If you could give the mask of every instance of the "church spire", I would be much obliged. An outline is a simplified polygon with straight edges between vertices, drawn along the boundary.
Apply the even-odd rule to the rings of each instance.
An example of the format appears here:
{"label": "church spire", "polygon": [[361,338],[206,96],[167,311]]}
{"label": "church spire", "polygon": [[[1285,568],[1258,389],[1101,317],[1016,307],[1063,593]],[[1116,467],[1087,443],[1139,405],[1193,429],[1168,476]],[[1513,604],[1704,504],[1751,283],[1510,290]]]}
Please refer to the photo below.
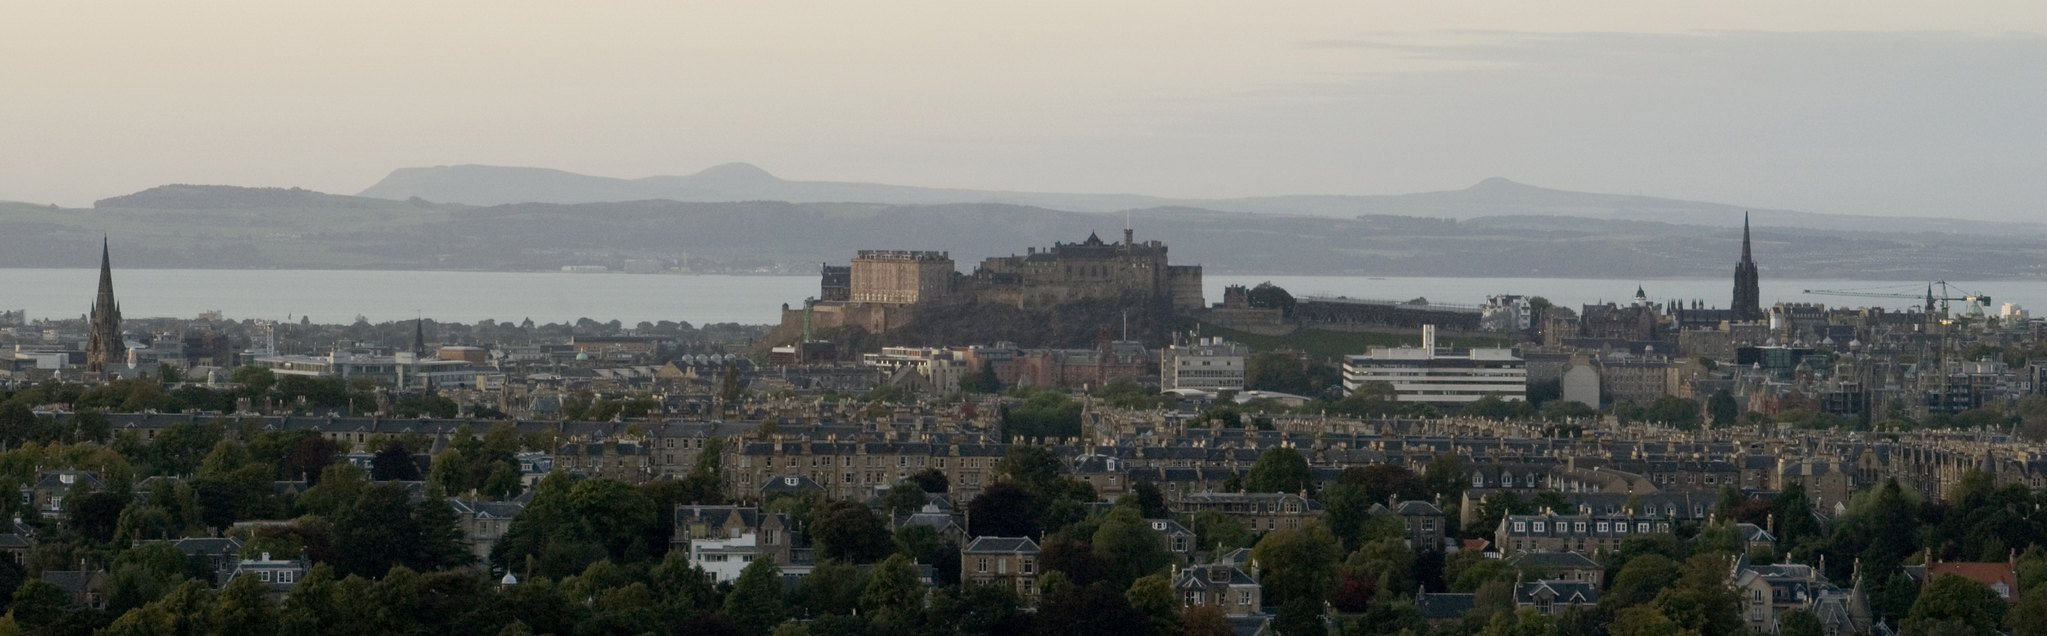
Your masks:
{"label": "church spire", "polygon": [[1749,213],[1744,212],[1744,228],[1743,233],[1741,263],[1752,263],[1751,240],[1750,230]]}
{"label": "church spire", "polygon": [[423,317],[416,318],[415,329],[415,336],[412,347],[413,353],[417,356],[423,357],[426,352],[426,346],[424,338],[423,321]]}
{"label": "church spire", "polygon": [[1734,320],[1739,321],[1756,321],[1764,318],[1760,305],[1759,276],[1758,269],[1753,260],[1749,216],[1745,212],[1743,229],[1741,257],[1735,272],[1732,309]]}
{"label": "church spire", "polygon": [[102,262],[96,298],[89,316],[86,371],[92,374],[103,374],[114,365],[125,361],[125,347],[120,328],[121,316],[119,307],[114,295],[112,284],[109,241],[103,236]]}

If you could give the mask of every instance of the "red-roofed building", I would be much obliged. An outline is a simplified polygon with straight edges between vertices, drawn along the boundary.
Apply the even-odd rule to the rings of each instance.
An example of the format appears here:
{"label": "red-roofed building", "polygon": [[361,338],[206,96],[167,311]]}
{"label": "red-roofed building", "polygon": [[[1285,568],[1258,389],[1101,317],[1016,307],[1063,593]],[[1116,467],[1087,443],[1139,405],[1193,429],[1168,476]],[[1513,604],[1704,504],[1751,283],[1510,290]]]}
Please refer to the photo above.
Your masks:
{"label": "red-roofed building", "polygon": [[[2015,602],[2018,586],[2014,562],[1942,562],[1931,559],[1930,556],[1915,577],[1922,585],[1929,583],[1944,574],[1954,574],[1983,583],[1999,594],[2008,603]],[[1908,565],[1908,575],[1912,574],[1911,569]]]}

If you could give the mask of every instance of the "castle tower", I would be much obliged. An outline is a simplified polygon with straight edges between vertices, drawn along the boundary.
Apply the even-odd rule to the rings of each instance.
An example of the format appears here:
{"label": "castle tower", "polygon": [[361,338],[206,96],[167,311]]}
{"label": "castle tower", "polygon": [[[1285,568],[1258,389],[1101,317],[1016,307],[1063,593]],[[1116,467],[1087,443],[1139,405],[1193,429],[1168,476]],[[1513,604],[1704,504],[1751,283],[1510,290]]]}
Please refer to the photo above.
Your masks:
{"label": "castle tower", "polygon": [[96,299],[89,315],[89,334],[86,359],[86,373],[96,375],[103,374],[113,365],[126,361],[125,345],[121,332],[121,313],[112,288],[109,248],[103,237],[102,263]]}
{"label": "castle tower", "polygon": [[1758,270],[1752,259],[1751,243],[1748,217],[1745,213],[1741,259],[1735,271],[1735,276],[1732,307],[1735,320],[1742,321],[1754,321],[1763,319],[1760,303],[1759,280]]}

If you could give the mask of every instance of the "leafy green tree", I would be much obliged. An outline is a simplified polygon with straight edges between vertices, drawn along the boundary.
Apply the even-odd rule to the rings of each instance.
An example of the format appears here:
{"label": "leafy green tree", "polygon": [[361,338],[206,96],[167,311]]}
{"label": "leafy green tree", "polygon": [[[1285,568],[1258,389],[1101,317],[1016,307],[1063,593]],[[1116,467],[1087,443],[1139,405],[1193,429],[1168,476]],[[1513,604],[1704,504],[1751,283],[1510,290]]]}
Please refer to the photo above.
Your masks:
{"label": "leafy green tree", "polygon": [[1109,583],[1103,582],[1087,586],[1073,585],[1061,586],[1043,595],[1038,614],[1042,624],[1042,632],[1054,634],[1142,634],[1147,626],[1147,616],[1130,605],[1122,590]]}
{"label": "leafy green tree", "polygon": [[1600,598],[1600,606],[1616,610],[1650,602],[1663,590],[1668,588],[1676,582],[1679,576],[1679,564],[1662,554],[1649,553],[1628,560],[1615,575],[1608,589]]}
{"label": "leafy green tree", "polygon": [[786,615],[779,571],[771,559],[757,559],[743,569],[725,598],[723,609],[725,613],[746,629],[748,634],[764,634],[783,621]]}
{"label": "leafy green tree", "polygon": [[1197,606],[1188,608],[1183,612],[1180,624],[1180,633],[1184,636],[1234,636],[1235,632],[1228,621],[1226,613],[1218,606]]}
{"label": "leafy green tree", "polygon": [[1425,469],[1423,478],[1428,490],[1440,507],[1447,502],[1454,502],[1461,497],[1470,480],[1470,476],[1465,472],[1462,460],[1455,453],[1444,453],[1433,458]]}
{"label": "leafy green tree", "polygon": [[915,625],[921,612],[924,593],[916,567],[903,555],[897,554],[889,557],[876,566],[859,598],[860,607],[872,617],[875,624],[884,628],[905,629]]}
{"label": "leafy green tree", "polygon": [[992,394],[1001,392],[1002,386],[999,377],[994,368],[991,360],[983,360],[981,366],[978,371],[964,374],[959,378],[960,388],[963,392],[970,393]]}
{"label": "leafy green tree", "polygon": [[1253,556],[1261,566],[1263,596],[1266,603],[1280,607],[1274,625],[1283,633],[1321,633],[1322,608],[1335,584],[1337,563],[1341,557],[1339,541],[1321,523],[1312,521],[1300,529],[1280,529],[1267,533],[1253,550]]}
{"label": "leafy green tree", "polygon": [[1782,613],[1778,615],[1778,636],[1824,636],[1825,632],[1824,626],[1817,616],[1807,609],[1795,608]]}
{"label": "leafy green tree", "polygon": [[417,464],[413,461],[411,451],[401,442],[393,440],[375,454],[372,460],[371,477],[377,481],[419,481],[421,477]]}
{"label": "leafy green tree", "polygon": [[1296,302],[1295,298],[1286,290],[1267,281],[1259,284],[1248,290],[1247,299],[1251,306],[1257,308],[1280,309],[1284,317],[1292,317]]}
{"label": "leafy green tree", "polygon": [[420,531],[414,516],[414,508],[406,491],[396,484],[378,483],[365,487],[354,502],[332,519],[333,544],[331,553],[314,557],[333,564],[340,573],[379,578],[394,565],[406,563],[418,550]]}
{"label": "leafy green tree", "polygon": [[1744,631],[1739,613],[1740,601],[1738,593],[1726,584],[1726,573],[1730,557],[1722,553],[1708,553],[1694,556],[1686,561],[1676,582],[1657,596],[1653,603],[1659,612],[1676,623],[1697,630],[1703,636],[1736,636]]}
{"label": "leafy green tree", "polygon": [[1665,395],[1655,400],[1644,414],[1644,418],[1650,421],[1685,430],[1697,429],[1701,420],[1699,402],[1682,397]]}
{"label": "leafy green tree", "polygon": [[180,476],[193,475],[198,469],[203,459],[215,447],[224,432],[219,424],[188,421],[175,423],[162,429],[152,440],[148,449],[147,460],[152,474]]}
{"label": "leafy green tree", "polygon": [[883,500],[883,507],[889,512],[896,515],[901,515],[917,512],[930,501],[925,492],[918,484],[907,480],[896,484],[884,493]]}
{"label": "leafy green tree", "polygon": [[100,491],[87,493],[67,498],[64,508],[64,514],[70,527],[91,541],[102,543],[110,541],[114,538],[122,512],[127,507],[129,498],[110,492]]}
{"label": "leafy green tree", "polygon": [[1082,405],[1057,390],[1037,390],[1030,393],[1018,407],[1004,407],[1002,414],[1003,431],[1007,439],[1014,440],[1018,438],[1057,438],[1078,437],[1081,432],[1081,417]]}
{"label": "leafy green tree", "polygon": [[1010,483],[997,483],[987,488],[968,503],[970,532],[976,536],[1037,536],[1041,531],[1032,510],[1031,496],[1021,487]]}
{"label": "leafy green tree", "polygon": [[915,484],[925,493],[941,494],[949,492],[949,479],[945,473],[935,468],[927,468],[910,475],[908,481]]}
{"label": "leafy green tree", "polygon": [[430,488],[426,499],[419,504],[415,512],[419,534],[416,544],[417,552],[408,562],[426,569],[454,568],[469,565],[475,558],[459,525],[459,519],[452,505],[439,490]]}
{"label": "leafy green tree", "polygon": [[2005,614],[2003,620],[2006,629],[2016,636],[2047,636],[2047,588],[2036,588],[2028,590],[2019,596],[2017,601]]}
{"label": "leafy green tree", "polygon": [[45,627],[53,625],[62,617],[69,600],[68,594],[55,584],[40,580],[31,580],[19,586],[13,595],[9,613],[23,629],[33,633]]}
{"label": "leafy green tree", "polygon": [[268,598],[266,586],[252,574],[246,573],[236,577],[223,587],[216,600],[217,605],[215,612],[220,625],[231,626],[237,632],[253,634],[275,633],[279,624],[278,610]]}
{"label": "leafy green tree", "polygon": [[[1252,546],[1253,535],[1240,519],[1226,513],[1211,510],[1198,512],[1190,517],[1189,529],[1195,532],[1197,541],[1202,550],[1217,550],[1226,551]],[[1220,553],[1211,554],[1210,558],[1220,557]]]}
{"label": "leafy green tree", "polygon": [[843,560],[854,563],[872,563],[887,557],[894,549],[892,538],[883,521],[863,504],[840,501],[830,503],[818,515],[810,530],[820,558]]}
{"label": "leafy green tree", "polygon": [[1267,493],[1294,493],[1311,492],[1313,486],[1312,475],[1306,460],[1299,452],[1287,447],[1275,447],[1262,452],[1246,475],[1245,486],[1250,492]]}
{"label": "leafy green tree", "polygon": [[653,553],[648,541],[652,528],[658,527],[661,511],[657,510],[652,499],[640,490],[618,481],[609,479],[589,479],[577,483],[569,490],[567,502],[576,521],[568,527],[574,535],[600,545],[614,561],[634,561],[643,559]]}
{"label": "leafy green tree", "polygon": [[2007,607],[2003,599],[1982,582],[1953,574],[1942,574],[1926,585],[1913,605],[1907,618],[1901,625],[1909,633],[1933,630],[1937,624],[1951,622],[1960,623],[1974,633],[1991,633],[2002,624]]}
{"label": "leafy green tree", "polygon": [[1146,633],[1156,636],[1173,636],[1179,633],[1181,609],[1178,595],[1173,588],[1171,580],[1163,573],[1154,573],[1135,580],[1125,594],[1130,605],[1148,618]]}
{"label": "leafy green tree", "polygon": [[811,574],[801,578],[793,600],[794,608],[806,616],[839,615],[851,615],[860,609],[860,597],[867,584],[867,578],[857,566],[840,561],[826,560],[817,563]]}
{"label": "leafy green tree", "polygon": [[252,366],[244,366],[237,368],[230,373],[230,381],[241,386],[252,396],[263,396],[267,395],[276,382],[276,376],[271,370]]}
{"label": "leafy green tree", "polygon": [[1032,615],[1022,610],[1020,600],[1014,588],[1005,584],[970,584],[941,588],[933,595],[927,615],[927,622],[932,625],[944,626],[953,633],[967,635],[1016,634],[1031,633]]}
{"label": "leafy green tree", "polygon": [[1612,636],[1682,636],[1699,633],[1687,629],[1663,614],[1655,605],[1638,605],[1625,608],[1617,612],[1613,621],[1608,627],[1608,633]]}
{"label": "leafy green tree", "polygon": [[1112,579],[1119,588],[1125,588],[1138,579],[1164,570],[1172,561],[1172,555],[1166,548],[1162,537],[1130,506],[1118,506],[1111,510],[1092,536],[1092,548],[1108,560]]}
{"label": "leafy green tree", "polygon": [[1714,427],[1726,427],[1734,425],[1739,415],[1737,402],[1727,389],[1720,389],[1711,394],[1707,401],[1706,411],[1710,416],[1711,422]]}
{"label": "leafy green tree", "polygon": [[1148,519],[1157,519],[1168,518],[1172,516],[1164,494],[1155,482],[1148,481],[1139,481],[1131,486],[1131,491],[1125,496],[1130,497],[1142,517]]}
{"label": "leafy green tree", "polygon": [[1269,351],[1251,355],[1245,361],[1245,385],[1247,389],[1279,392],[1300,395],[1309,395],[1315,392],[1306,371],[1306,364],[1298,354],[1285,351]]}

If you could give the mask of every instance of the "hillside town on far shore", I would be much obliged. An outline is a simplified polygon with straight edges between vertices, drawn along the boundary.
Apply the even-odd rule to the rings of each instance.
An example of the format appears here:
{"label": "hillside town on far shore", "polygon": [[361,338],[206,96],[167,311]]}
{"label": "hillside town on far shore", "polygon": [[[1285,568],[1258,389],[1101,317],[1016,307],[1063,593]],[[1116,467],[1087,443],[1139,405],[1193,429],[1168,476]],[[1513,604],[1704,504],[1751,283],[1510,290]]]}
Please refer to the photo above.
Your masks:
{"label": "hillside town on far shore", "polygon": [[[84,318],[50,319],[0,311],[0,473],[20,494],[0,541],[0,585],[61,595],[48,619],[10,612],[7,621],[103,627],[162,602],[179,577],[141,586],[130,553],[165,544],[182,552],[210,595],[247,575],[285,613],[302,582],[356,574],[383,582],[390,568],[466,572],[502,599],[543,589],[598,589],[576,621],[596,621],[616,609],[599,564],[693,572],[688,595],[649,582],[660,598],[698,598],[671,623],[690,633],[1065,632],[1438,634],[2043,633],[2047,626],[2047,339],[2022,307],[1932,285],[1905,310],[1761,302],[1759,269],[1745,221],[1730,302],[1650,297],[1567,308],[1508,289],[1477,304],[1297,295],[1272,285],[1231,286],[1211,305],[1199,266],[1170,263],[1165,243],[1096,236],[984,260],[964,274],[946,251],[862,250],[846,265],[822,264],[817,295],[782,305],[778,324],[406,322],[325,324],[226,317],[126,318],[115,293],[119,253],[104,243],[97,288]],[[380,561],[348,543],[368,531],[370,492],[381,483],[428,532],[446,507],[459,534]],[[874,591],[899,574],[915,581],[903,602]]]}

